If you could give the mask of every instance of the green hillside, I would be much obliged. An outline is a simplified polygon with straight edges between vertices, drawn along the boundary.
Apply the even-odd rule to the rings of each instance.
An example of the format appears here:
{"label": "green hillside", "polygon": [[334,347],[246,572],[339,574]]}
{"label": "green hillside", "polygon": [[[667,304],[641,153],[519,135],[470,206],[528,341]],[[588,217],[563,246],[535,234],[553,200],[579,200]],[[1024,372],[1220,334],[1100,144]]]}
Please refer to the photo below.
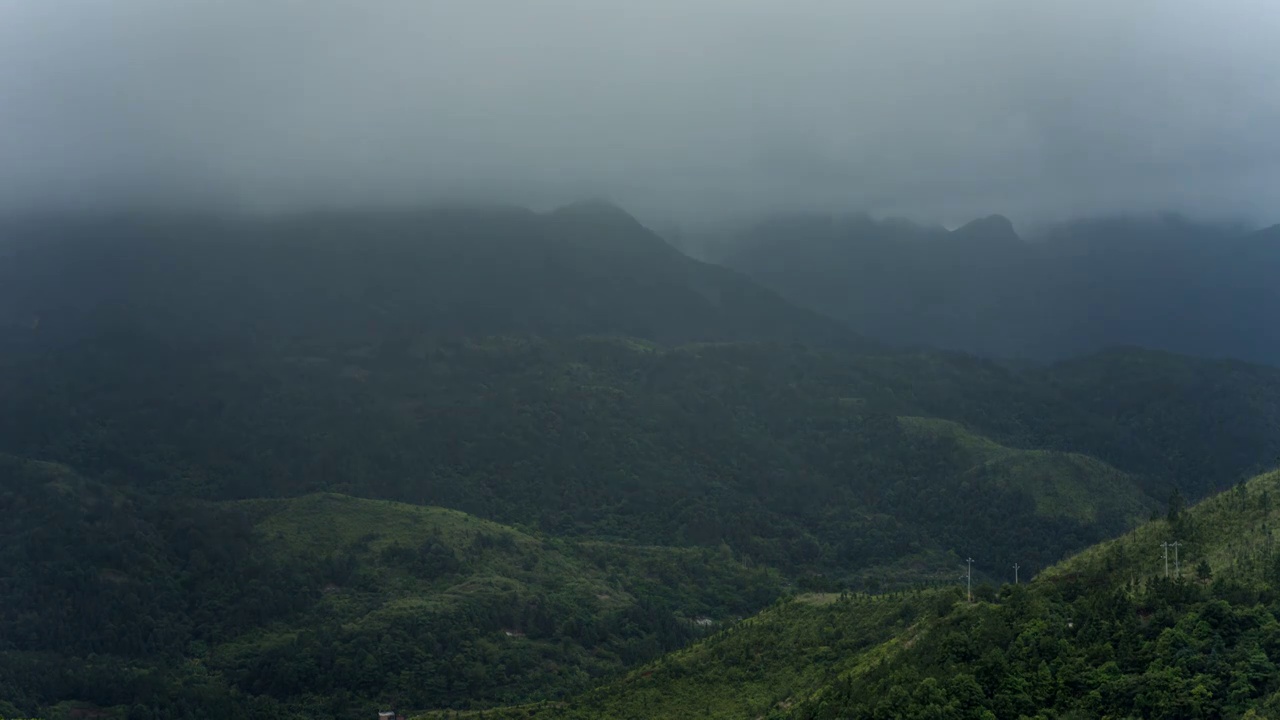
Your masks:
{"label": "green hillside", "polygon": [[[751,611],[778,593],[779,577],[766,570],[751,570],[712,549],[638,548],[598,543],[586,546],[540,538],[455,511],[323,494],[288,500],[242,502],[273,555],[286,564],[337,555],[350,565],[354,577],[346,583],[325,585],[306,616],[214,648],[208,664],[225,672],[234,685],[279,697],[314,693],[317,685],[415,707],[484,703],[528,697],[556,697],[662,651],[673,649],[706,630],[694,618],[713,626]],[[339,667],[300,682],[291,672],[327,655],[366,665],[352,678]],[[361,660],[360,646],[374,640],[378,651]],[[399,639],[388,647],[388,635]]]}
{"label": "green hillside", "polygon": [[[412,709],[471,708],[563,698],[684,645],[718,623],[765,608],[781,592],[879,592],[954,582],[962,557],[975,557],[978,581],[1006,581],[1015,562],[1029,578],[1067,554],[1128,530],[1177,487],[1192,499],[1249,471],[1280,449],[1280,435],[1231,432],[1219,422],[1265,428],[1275,423],[1280,371],[1135,351],[1113,353],[1063,366],[1014,368],[965,356],[931,353],[861,355],[768,344],[713,343],[673,347],[619,338],[540,339],[514,336],[260,350],[206,349],[115,334],[34,359],[6,355],[0,379],[0,446],[14,456],[61,462],[90,477],[67,486],[5,478],[7,513],[21,520],[7,529],[9,622],[0,677],[17,706],[32,711],[71,698],[113,708],[145,696],[144,710],[183,716],[194,694],[182,689],[198,675],[210,707],[268,715],[295,712],[357,718],[381,701]],[[28,478],[36,466],[14,461],[7,473]],[[1213,476],[1192,476],[1211,463]]]}
{"label": "green hillside", "polygon": [[1157,505],[1139,486],[1135,479],[1097,459],[1082,454],[1043,450],[1026,450],[1007,447],[970,431],[958,423],[932,418],[904,417],[898,419],[910,438],[919,441],[938,436],[953,441],[962,454],[961,467],[968,466],[954,479],[954,487],[961,492],[992,490],[1000,492],[1016,492],[1033,498],[1037,515],[1063,518],[1086,524],[1101,522],[1110,527],[1122,527],[1146,518]]}
{"label": "green hillside", "polygon": [[704,341],[774,341],[850,347],[871,346],[839,323],[785,302],[773,292],[735,272],[684,256],[617,206],[586,201],[545,213],[504,206],[463,206],[401,211],[329,211],[266,216],[202,214],[27,215],[0,219],[0,349],[62,347],[115,331],[166,341],[182,340],[206,346],[269,347],[412,341],[415,336],[456,337],[512,333],[567,337],[593,333],[626,335],[670,343]]}
{"label": "green hillside", "polygon": [[[1280,643],[1280,569],[1271,536],[1280,514],[1270,500],[1280,487],[1280,473],[1272,471],[1186,510],[1173,506],[1165,519],[1152,521],[1126,535],[1090,549],[1041,574],[1030,586],[985,593],[976,605],[959,604],[921,630],[913,647],[868,674],[842,677],[785,715],[796,719],[910,717],[1115,717],[1119,718],[1272,717],[1280,712],[1280,677],[1275,660]],[[1177,566],[1172,555],[1166,572],[1162,543],[1180,541]]]}
{"label": "green hillside", "polygon": [[382,702],[432,708],[558,697],[668,651],[768,603],[779,594],[780,578],[765,568],[749,568],[715,549],[639,547],[545,539],[455,511],[327,494],[218,504],[162,501],[112,489],[84,479],[62,466],[3,457],[4,562],[0,697],[27,714],[63,715],[54,705],[70,699],[113,713],[170,717],[195,704],[212,718],[244,714],[358,716]]}
{"label": "green hillside", "polygon": [[[1280,452],[1280,434],[1248,433],[1205,445],[1200,436],[1223,431],[1197,424],[1203,382],[1225,378],[1214,404],[1235,423],[1269,427],[1280,415],[1280,373],[1156,355],[1152,367],[1192,368],[1190,388],[1161,383],[1161,405],[1144,411],[1147,384],[1105,371],[1130,356],[1101,357],[1086,367],[1013,369],[968,357],[936,354],[854,355],[756,343],[669,347],[605,338],[556,341],[514,337],[316,348],[305,354],[212,352],[123,336],[6,365],[0,385],[11,411],[0,416],[0,444],[15,455],[55,460],[157,495],[221,500],[327,492],[445,507],[555,535],[716,548],[722,543],[759,563],[830,577],[802,589],[839,590],[860,570],[927,553],[961,552],[1043,568],[1073,550],[1127,529],[1152,501],[1166,499],[1175,486],[1191,499],[1235,481]],[[960,424],[965,432],[922,433],[897,417],[928,417]],[[975,455],[973,437],[1031,454]],[[1132,406],[1092,406],[1096,383],[1105,383],[1107,398],[1134,398]],[[1219,469],[1206,479],[1192,473],[1211,462]],[[1170,451],[1178,444],[1198,447],[1196,454]]]}
{"label": "green hillside", "polygon": [[[900,598],[809,594],[784,601],[693,646],[636,669],[620,679],[565,702],[544,703],[456,715],[461,718],[521,719],[526,718],[616,718],[620,720],[699,718],[751,718],[782,712],[820,687],[835,673],[858,675],[910,645],[916,627],[945,593],[934,592]],[[453,718],[454,712],[425,713],[421,718]]]}
{"label": "green hillside", "polygon": [[[471,710],[565,700],[600,687],[599,708],[626,709],[628,693],[609,695],[612,680],[766,608],[782,594],[909,592],[954,584],[963,557],[975,557],[978,583],[1005,581],[1016,562],[1027,579],[1073,552],[1126,532],[1175,493],[1196,501],[1272,464],[1280,453],[1280,369],[1123,349],[1053,365],[996,362],[954,353],[878,349],[733,273],[685,258],[616,208],[589,202],[549,213],[490,208],[411,213],[336,213],[270,218],[115,217],[9,226],[0,276],[0,470],[0,603],[0,713],[62,717],[107,712],[134,718],[368,717],[375,708]],[[770,659],[750,693],[720,693],[726,707],[789,713],[846,671],[875,684],[881,664],[859,665],[856,654],[789,664],[785,652]],[[877,648],[897,620],[838,619],[835,603],[810,608],[807,622],[844,628],[840,647]],[[650,696],[656,706],[723,684],[712,679]],[[697,658],[688,678],[717,666]]]}
{"label": "green hillside", "polygon": [[1106,578],[1117,578],[1132,583],[1164,575],[1164,543],[1180,542],[1177,552],[1169,550],[1169,571],[1171,576],[1179,566],[1183,577],[1194,577],[1202,561],[1207,565],[1210,576],[1223,575],[1235,582],[1261,587],[1280,580],[1274,560],[1280,555],[1273,535],[1280,517],[1276,501],[1280,499],[1280,471],[1274,471],[1253,478],[1181,512],[1172,513],[1136,528],[1120,537],[1094,546],[1047,570],[1044,577],[1055,580],[1066,578],[1103,582]]}
{"label": "green hillside", "polygon": [[[1229,360],[1198,359],[1127,347],[1054,364],[1043,379],[1089,414],[1108,418],[1113,438],[1123,438],[1127,448],[1117,448],[1106,453],[1088,452],[1129,470],[1128,457],[1142,456],[1147,475],[1169,479],[1189,497],[1196,500],[1222,490],[1280,464],[1280,448],[1275,443],[1280,434],[1280,386],[1273,383],[1277,368]],[[1168,498],[1169,488],[1147,487],[1148,492],[1162,500]],[[1259,448],[1262,452],[1250,453],[1245,447]]]}
{"label": "green hillside", "polygon": [[[1164,519],[1151,521],[1124,536],[1089,549],[1048,570],[1028,585],[979,588],[971,605],[957,589],[906,592],[884,596],[803,596],[783,601],[758,616],[567,702],[510,708],[490,716],[502,718],[696,717],[792,719],[853,718],[1263,718],[1280,714],[1280,558],[1270,538],[1280,513],[1271,500],[1280,489],[1280,472],[1273,471]],[[1172,565],[1166,578],[1160,544],[1181,537],[1181,578]]]}

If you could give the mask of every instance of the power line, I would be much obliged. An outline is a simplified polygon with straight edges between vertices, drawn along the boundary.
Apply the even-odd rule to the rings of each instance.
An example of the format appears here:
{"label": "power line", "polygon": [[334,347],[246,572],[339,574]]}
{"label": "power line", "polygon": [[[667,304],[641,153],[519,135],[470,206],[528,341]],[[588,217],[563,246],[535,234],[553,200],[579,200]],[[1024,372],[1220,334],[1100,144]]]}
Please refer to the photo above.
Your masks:
{"label": "power line", "polygon": [[967,567],[967,573],[966,577],[967,583],[967,591],[968,601],[972,604],[972,589],[971,585],[972,571],[972,564],[973,560],[971,557],[966,559]]}
{"label": "power line", "polygon": [[1015,572],[1015,585],[1019,584],[1018,576],[1018,572],[1020,565],[1016,563],[1012,566]]}

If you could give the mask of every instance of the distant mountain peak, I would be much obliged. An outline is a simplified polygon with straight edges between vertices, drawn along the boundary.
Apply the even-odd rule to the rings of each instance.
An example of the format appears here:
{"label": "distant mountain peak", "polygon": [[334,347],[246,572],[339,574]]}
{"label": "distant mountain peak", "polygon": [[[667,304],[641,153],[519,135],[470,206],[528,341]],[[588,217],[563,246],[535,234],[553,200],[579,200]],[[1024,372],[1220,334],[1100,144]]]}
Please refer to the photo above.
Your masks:
{"label": "distant mountain peak", "polygon": [[640,225],[639,221],[628,212],[612,202],[598,198],[589,198],[564,205],[552,211],[551,215],[559,217],[581,217],[604,220],[620,221],[635,225]]}
{"label": "distant mountain peak", "polygon": [[1252,237],[1265,240],[1280,240],[1280,224],[1275,224],[1252,233]]}
{"label": "distant mountain peak", "polygon": [[953,231],[953,235],[962,239],[974,239],[993,244],[1020,243],[1022,240],[1015,230],[1012,223],[1007,217],[997,214],[993,214],[982,218],[972,221]]}
{"label": "distant mountain peak", "polygon": [[613,203],[600,199],[588,199],[569,204],[556,209],[546,215],[546,219],[562,239],[593,251],[616,251],[650,253],[680,253],[672,245],[645,226],[629,213]]}

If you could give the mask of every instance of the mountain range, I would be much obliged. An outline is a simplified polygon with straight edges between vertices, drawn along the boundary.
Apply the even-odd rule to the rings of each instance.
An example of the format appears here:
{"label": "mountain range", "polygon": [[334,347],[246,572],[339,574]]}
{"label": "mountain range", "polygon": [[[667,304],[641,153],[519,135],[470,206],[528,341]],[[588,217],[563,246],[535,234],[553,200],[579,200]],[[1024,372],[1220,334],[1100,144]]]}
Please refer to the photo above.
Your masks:
{"label": "mountain range", "polygon": [[[1057,564],[1078,551],[1113,571],[1131,561],[1090,547],[1138,527],[1174,522],[1185,503],[1241,491],[1261,508],[1265,481],[1241,482],[1280,463],[1280,369],[1127,345],[1046,363],[892,345],[896,337],[803,309],[746,274],[688,258],[614,206],[589,201],[543,214],[506,206],[251,217],[137,215],[9,218],[0,230],[0,506],[9,520],[0,531],[0,715],[59,718],[366,717],[381,709],[585,716],[880,717],[854,697],[890,698],[896,685],[923,707],[973,689],[962,671],[977,660],[939,661],[967,617],[1015,638],[1044,613],[1082,612],[1071,603],[1107,601],[1089,584],[1059,597],[1052,577],[1096,576]],[[954,232],[857,220],[924,248],[943,240],[954,253],[929,256],[919,272],[952,283],[948,257],[999,277],[1009,257],[1040,257],[996,216]],[[1217,520],[1179,525],[1219,578],[1233,577],[1236,540],[1202,531]],[[1004,583],[1015,562],[1033,589],[983,590],[980,605],[956,603],[955,578],[972,556],[976,584]],[[1183,603],[1158,605],[1171,627],[1234,591],[1202,586]],[[1037,686],[1009,704],[1086,711]],[[1243,712],[1276,690],[1262,681],[1214,708]],[[1119,674],[1138,672],[1149,631],[1113,625],[1135,647]],[[1104,664],[1091,636],[1074,662]],[[1265,538],[1264,520],[1248,514],[1247,537]],[[1265,235],[1241,240],[1262,258],[1269,251]],[[953,280],[977,294],[983,281]]]}
{"label": "mountain range", "polygon": [[105,217],[19,217],[0,224],[0,323],[10,343],[63,344],[114,333],[233,347],[408,341],[417,336],[452,337],[510,333],[561,336],[616,334],[673,343],[699,341],[768,341],[855,345],[863,341],[840,324],[784,302],[772,292],[728,269],[687,258],[615,206],[585,201],[544,214],[511,207],[460,207],[417,212],[335,212],[266,217],[116,215]]}
{"label": "mountain range", "polygon": [[[771,720],[870,719],[920,717],[989,718],[1186,717],[1265,718],[1280,712],[1280,692],[1274,646],[1279,640],[1277,555],[1269,534],[1279,515],[1273,499],[1280,490],[1280,472],[1256,477],[1187,511],[1176,511],[1058,564],[1028,584],[979,585],[970,598],[964,587],[924,588],[883,595],[803,594],[781,600],[760,614],[565,702],[530,704],[458,717],[523,718],[767,718]],[[1179,543],[1166,564],[1159,550],[1175,539]]]}
{"label": "mountain range", "polygon": [[1084,219],[1041,228],[1028,241],[1018,236],[1008,218],[992,215],[952,230],[860,215],[842,216],[816,214],[771,217],[727,239],[708,251],[715,260],[745,273],[798,304],[826,314],[875,339],[894,344],[939,347],[1005,358],[1062,359],[1119,345],[1134,345],[1188,354],[1280,364],[1280,331],[1271,319],[1271,309],[1280,306],[1280,226],[1250,232],[1238,224],[1196,222],[1175,215]]}

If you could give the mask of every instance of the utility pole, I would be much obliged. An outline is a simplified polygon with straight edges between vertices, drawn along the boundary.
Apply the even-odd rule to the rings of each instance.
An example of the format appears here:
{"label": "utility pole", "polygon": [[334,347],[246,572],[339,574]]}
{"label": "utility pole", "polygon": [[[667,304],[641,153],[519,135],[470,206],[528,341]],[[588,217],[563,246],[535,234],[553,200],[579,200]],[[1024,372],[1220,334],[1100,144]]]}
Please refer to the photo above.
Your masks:
{"label": "utility pole", "polygon": [[1168,550],[1170,545],[1168,542],[1164,542],[1160,545],[1163,549],[1164,559],[1164,577],[1167,578],[1168,576]]}
{"label": "utility pole", "polygon": [[972,604],[971,576],[972,577],[971,567],[973,560],[972,558],[966,558],[967,568],[967,573],[966,577],[967,583],[967,591],[968,601]]}
{"label": "utility pole", "polygon": [[1020,565],[1016,563],[1012,566],[1015,572],[1015,585],[1019,584],[1018,576],[1018,572]]}
{"label": "utility pole", "polygon": [[1180,566],[1178,560],[1178,547],[1182,544],[1180,541],[1176,541],[1170,544],[1174,548],[1175,562],[1175,576],[1180,578]]}

